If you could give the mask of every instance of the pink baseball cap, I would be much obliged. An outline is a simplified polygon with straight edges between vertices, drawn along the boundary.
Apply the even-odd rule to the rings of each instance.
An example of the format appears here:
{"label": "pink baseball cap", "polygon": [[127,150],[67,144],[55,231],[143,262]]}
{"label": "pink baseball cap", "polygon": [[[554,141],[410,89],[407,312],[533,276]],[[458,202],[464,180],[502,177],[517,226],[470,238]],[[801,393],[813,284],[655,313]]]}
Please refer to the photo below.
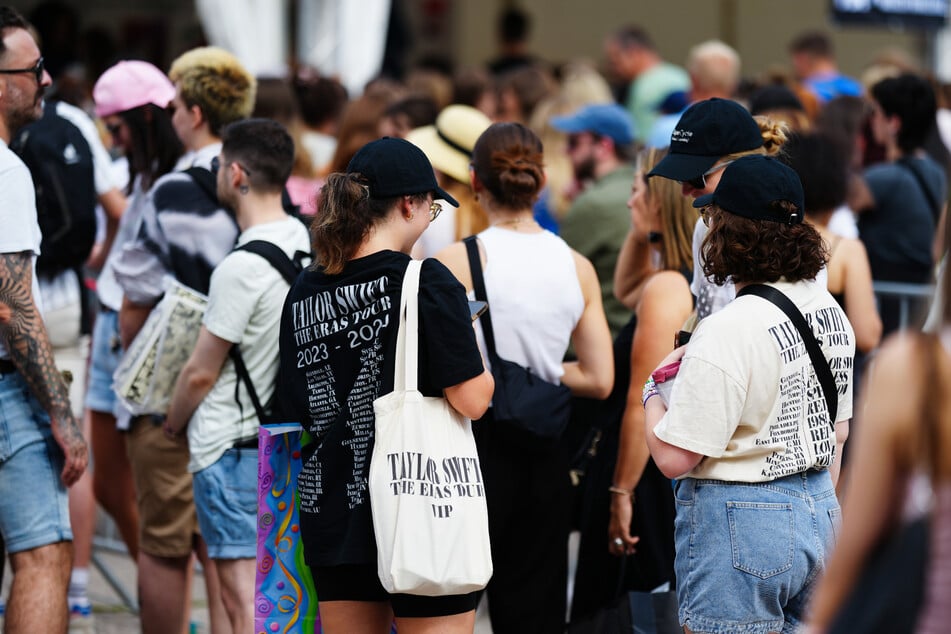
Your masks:
{"label": "pink baseball cap", "polygon": [[148,62],[132,60],[119,62],[105,71],[100,77],[93,88],[96,116],[104,117],[152,103],[161,108],[167,107],[177,93],[175,87],[164,73]]}

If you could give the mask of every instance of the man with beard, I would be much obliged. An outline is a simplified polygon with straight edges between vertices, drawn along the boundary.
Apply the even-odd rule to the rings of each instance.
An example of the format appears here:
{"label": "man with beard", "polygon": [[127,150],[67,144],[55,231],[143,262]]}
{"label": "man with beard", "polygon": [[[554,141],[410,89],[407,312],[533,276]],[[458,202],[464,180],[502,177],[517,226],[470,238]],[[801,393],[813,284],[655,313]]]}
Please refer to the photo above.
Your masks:
{"label": "man with beard", "polygon": [[628,113],[617,104],[596,104],[584,107],[570,116],[552,118],[551,126],[568,134],[567,152],[573,167],[577,186],[584,189],[575,199],[561,223],[560,235],[571,247],[590,260],[595,267],[600,284],[603,304],[613,338],[630,318],[630,310],[623,306],[613,293],[613,275],[618,255],[630,228],[630,216],[626,204],[633,184],[634,170],[630,163],[633,128]]}
{"label": "man with beard", "polygon": [[0,531],[8,551],[14,575],[5,616],[5,632],[65,632],[67,620],[67,592],[72,556],[72,535],[69,520],[66,488],[76,482],[85,470],[88,458],[87,447],[70,408],[67,388],[56,366],[37,300],[35,261],[41,242],[32,181],[27,167],[7,147],[15,131],[42,116],[43,91],[52,82],[25,20],[11,7],[0,8],[0,207],[0,318]]}

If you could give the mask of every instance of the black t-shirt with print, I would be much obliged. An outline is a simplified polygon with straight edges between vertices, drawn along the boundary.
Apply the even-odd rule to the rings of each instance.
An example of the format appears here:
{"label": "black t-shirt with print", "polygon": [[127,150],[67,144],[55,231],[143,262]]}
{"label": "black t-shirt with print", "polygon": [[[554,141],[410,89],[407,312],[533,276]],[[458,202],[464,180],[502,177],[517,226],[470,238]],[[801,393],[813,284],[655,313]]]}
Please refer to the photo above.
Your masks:
{"label": "black t-shirt with print", "polygon": [[[301,526],[307,564],[314,566],[373,563],[377,559],[367,488],[368,467],[373,447],[374,420],[373,401],[392,390],[401,287],[409,256],[398,252],[384,251],[351,261],[339,275],[327,275],[318,269],[306,272],[294,284],[285,303],[281,322],[280,353],[282,380],[281,406],[310,433],[314,441],[302,450],[303,467],[298,482]],[[419,390],[427,396],[440,396],[443,389],[473,378],[484,370],[471,322],[465,290],[444,265],[430,258],[422,264],[419,294]]]}

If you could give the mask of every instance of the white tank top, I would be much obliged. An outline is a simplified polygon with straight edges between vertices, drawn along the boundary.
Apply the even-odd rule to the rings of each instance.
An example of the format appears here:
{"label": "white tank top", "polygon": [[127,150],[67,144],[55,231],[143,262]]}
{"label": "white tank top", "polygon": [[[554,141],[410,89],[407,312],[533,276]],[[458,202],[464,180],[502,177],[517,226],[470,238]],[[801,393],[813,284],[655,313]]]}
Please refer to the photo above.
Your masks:
{"label": "white tank top", "polygon": [[[584,301],[571,249],[561,238],[547,231],[539,233],[523,233],[490,227],[478,235],[487,257],[483,272],[498,356],[529,368],[537,375],[550,382],[558,383],[563,372],[561,364],[571,336],[584,310]],[[486,351],[480,323],[477,327],[477,336],[481,350]]]}

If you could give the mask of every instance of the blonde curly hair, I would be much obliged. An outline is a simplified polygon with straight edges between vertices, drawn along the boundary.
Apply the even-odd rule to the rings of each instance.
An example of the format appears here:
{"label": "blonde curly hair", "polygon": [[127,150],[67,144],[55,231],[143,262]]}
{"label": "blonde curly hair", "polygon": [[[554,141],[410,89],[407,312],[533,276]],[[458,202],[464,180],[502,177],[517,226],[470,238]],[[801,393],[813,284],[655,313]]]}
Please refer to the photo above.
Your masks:
{"label": "blonde curly hair", "polygon": [[223,127],[230,123],[249,117],[253,109],[257,85],[256,80],[230,52],[218,47],[199,47],[182,54],[173,63],[169,72],[170,79],[178,88],[185,104],[190,107],[197,105],[208,122],[212,134],[219,137]]}

